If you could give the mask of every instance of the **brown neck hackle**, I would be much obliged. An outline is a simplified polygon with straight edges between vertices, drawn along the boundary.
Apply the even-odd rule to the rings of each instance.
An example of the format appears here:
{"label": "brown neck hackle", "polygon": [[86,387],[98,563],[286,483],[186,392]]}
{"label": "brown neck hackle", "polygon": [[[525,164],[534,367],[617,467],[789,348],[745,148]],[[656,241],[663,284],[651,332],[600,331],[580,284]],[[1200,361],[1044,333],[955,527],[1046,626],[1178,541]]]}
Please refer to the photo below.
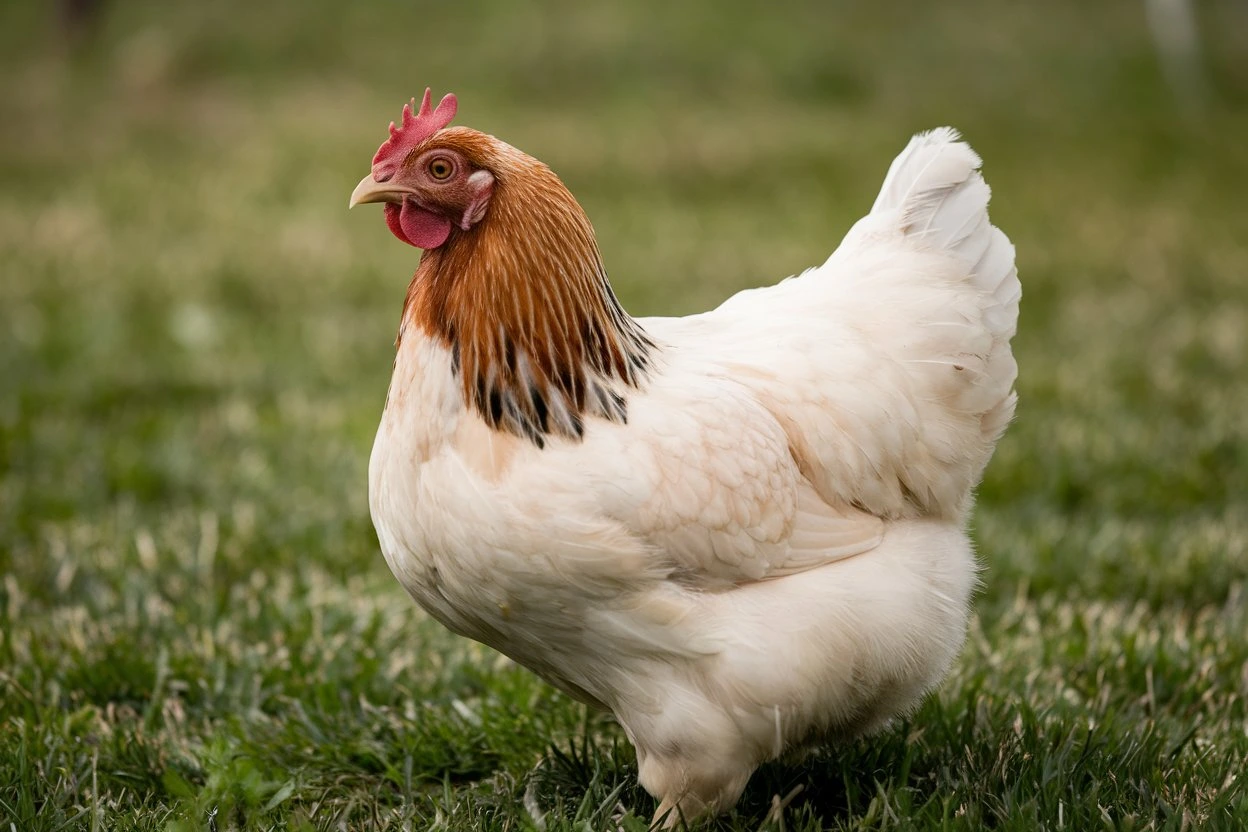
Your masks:
{"label": "brown neck hackle", "polygon": [[466,128],[449,128],[435,135],[421,150],[441,145],[456,150],[495,175],[497,183],[485,217],[467,232],[456,227],[444,245],[426,252],[408,290],[402,328],[415,325],[451,349],[465,399],[492,428],[526,437],[542,448],[551,434],[577,439],[583,435],[587,415],[620,422],[627,420],[627,391],[641,384],[649,367],[654,342],[620,306],[608,282],[590,222],[567,188],[547,166],[494,138]]}

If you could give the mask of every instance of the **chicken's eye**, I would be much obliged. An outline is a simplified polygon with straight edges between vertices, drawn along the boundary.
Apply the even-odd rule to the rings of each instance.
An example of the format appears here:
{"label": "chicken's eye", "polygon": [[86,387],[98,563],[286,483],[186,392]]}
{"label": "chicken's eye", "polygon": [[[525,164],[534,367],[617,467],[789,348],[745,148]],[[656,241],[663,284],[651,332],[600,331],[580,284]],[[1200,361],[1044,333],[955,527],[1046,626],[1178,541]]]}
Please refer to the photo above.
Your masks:
{"label": "chicken's eye", "polygon": [[434,179],[439,181],[447,179],[453,171],[453,167],[450,161],[444,158],[437,158],[428,163],[428,169],[429,173]]}

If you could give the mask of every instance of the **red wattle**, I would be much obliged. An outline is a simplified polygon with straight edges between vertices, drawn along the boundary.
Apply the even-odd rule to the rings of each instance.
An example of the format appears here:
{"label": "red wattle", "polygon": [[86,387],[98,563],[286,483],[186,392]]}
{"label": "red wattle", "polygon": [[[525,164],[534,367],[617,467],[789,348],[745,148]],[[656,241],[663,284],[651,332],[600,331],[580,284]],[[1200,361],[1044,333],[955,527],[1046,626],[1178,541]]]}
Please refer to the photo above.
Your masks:
{"label": "red wattle", "polygon": [[444,244],[451,230],[450,221],[420,207],[410,201],[405,201],[401,206],[394,203],[387,203],[384,208],[386,223],[393,234],[401,240],[413,246],[424,249],[436,248]]}
{"label": "red wattle", "polygon": [[393,203],[386,203],[383,207],[385,219],[387,226],[396,237],[409,245],[413,245],[403,232],[400,222],[400,205]]}

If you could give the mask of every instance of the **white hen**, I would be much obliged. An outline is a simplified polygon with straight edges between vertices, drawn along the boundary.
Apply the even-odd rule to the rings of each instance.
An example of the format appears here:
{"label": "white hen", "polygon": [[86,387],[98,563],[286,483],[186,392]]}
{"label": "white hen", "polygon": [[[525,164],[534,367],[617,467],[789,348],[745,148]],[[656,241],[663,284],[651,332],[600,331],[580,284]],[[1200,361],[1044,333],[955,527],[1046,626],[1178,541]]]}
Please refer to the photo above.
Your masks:
{"label": "white hen", "polygon": [[449,628],[504,652],[571,695],[614,712],[637,751],[640,783],[658,798],[668,822],[733,806],[756,766],[796,747],[867,732],[908,711],[945,675],[964,638],[976,564],[965,530],[973,490],[1014,411],[1016,366],[1010,350],[1020,295],[1012,244],[989,221],[979,157],[947,127],[917,136],[894,161],[875,204],[824,265],[774,286],[742,292],[711,312],[685,318],[630,319],[616,306],[580,207],[544,165],[490,136],[446,125],[454,111],[453,97],[432,111],[426,104],[382,148],[351,202],[384,201],[394,234],[427,250],[409,291],[391,387],[370,463],[370,507],[387,564],[420,605]]}

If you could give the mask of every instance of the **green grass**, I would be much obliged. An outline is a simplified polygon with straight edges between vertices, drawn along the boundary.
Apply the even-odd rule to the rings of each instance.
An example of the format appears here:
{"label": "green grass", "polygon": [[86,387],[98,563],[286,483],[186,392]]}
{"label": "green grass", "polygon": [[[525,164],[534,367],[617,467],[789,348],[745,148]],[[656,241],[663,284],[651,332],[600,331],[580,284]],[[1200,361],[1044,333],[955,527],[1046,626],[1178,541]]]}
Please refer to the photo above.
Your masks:
{"label": "green grass", "polygon": [[[689,5],[653,2],[593,10],[580,4],[196,3],[114,0],[100,30],[70,51],[41,3],[6,3],[0,16],[0,829],[530,829],[545,812],[545,829],[642,829],[655,804],[635,784],[636,762],[620,731],[486,649],[449,635],[414,608],[381,561],[366,508],[365,462],[389,375],[397,310],[417,253],[392,239],[376,212],[345,213],[347,197],[402,102],[428,85],[460,94],[462,123],[496,133],[553,165],[589,210],[620,296],[635,314],[686,313],[820,261],[871,202],[889,160],[914,130],[951,122],[980,150],[995,191],[994,218],[1016,241],[1025,294],[1018,340],[1021,408],[984,481],[974,526],[986,569],[969,642],[948,683],[907,723],[867,741],[761,771],[721,829],[1236,829],[1248,816],[1248,272],[1248,15],[1232,0],[1202,4],[1204,106],[1182,106],[1163,83],[1139,3],[1002,5],[985,2]],[[772,797],[805,790],[769,820]]]}

